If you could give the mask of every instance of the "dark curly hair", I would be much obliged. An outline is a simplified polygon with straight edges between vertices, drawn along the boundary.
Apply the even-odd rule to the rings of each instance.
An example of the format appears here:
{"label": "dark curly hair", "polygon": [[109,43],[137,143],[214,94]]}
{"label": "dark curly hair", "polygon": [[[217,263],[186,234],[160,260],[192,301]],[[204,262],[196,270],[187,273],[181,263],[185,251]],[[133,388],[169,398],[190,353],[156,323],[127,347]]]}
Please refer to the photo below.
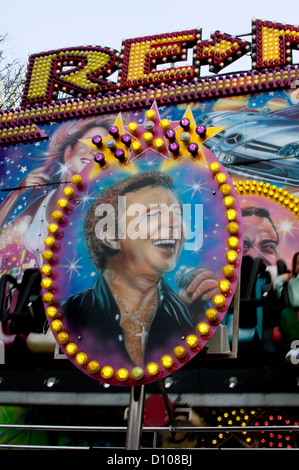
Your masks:
{"label": "dark curly hair", "polygon": [[85,241],[88,249],[90,259],[99,271],[103,270],[105,267],[107,256],[114,256],[118,251],[108,247],[95,235],[95,229],[98,219],[95,215],[96,208],[102,204],[109,204],[114,208],[115,214],[115,233],[117,233],[118,227],[118,197],[123,196],[127,193],[137,191],[142,188],[149,186],[161,186],[172,191],[174,190],[173,181],[170,176],[158,171],[149,171],[147,172],[142,172],[134,176],[122,180],[111,186],[100,194],[90,207],[86,215],[84,226]]}

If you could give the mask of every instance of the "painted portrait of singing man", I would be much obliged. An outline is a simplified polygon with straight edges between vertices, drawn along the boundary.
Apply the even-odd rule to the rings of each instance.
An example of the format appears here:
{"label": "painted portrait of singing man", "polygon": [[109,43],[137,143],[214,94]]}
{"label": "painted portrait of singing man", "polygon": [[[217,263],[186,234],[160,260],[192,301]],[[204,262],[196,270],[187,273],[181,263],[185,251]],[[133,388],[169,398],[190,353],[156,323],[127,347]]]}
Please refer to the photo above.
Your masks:
{"label": "painted portrait of singing man", "polygon": [[91,354],[101,351],[117,358],[121,358],[128,364],[141,366],[160,354],[163,346],[174,338],[178,339],[193,331],[196,311],[210,300],[217,291],[217,278],[209,269],[194,268],[188,282],[175,294],[162,277],[175,269],[185,241],[182,205],[177,197],[171,177],[159,171],[147,171],[122,180],[104,190],[93,202],[86,214],[84,230],[89,256],[99,273],[99,277],[93,287],[74,294],[65,299],[61,305],[65,321],[71,326],[72,331],[88,340],[88,344]]}

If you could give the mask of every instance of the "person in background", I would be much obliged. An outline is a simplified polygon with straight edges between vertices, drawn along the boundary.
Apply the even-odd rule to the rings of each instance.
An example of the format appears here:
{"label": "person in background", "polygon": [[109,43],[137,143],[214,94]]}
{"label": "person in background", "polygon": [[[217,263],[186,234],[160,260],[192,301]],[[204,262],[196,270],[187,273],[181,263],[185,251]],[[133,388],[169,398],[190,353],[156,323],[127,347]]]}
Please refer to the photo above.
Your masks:
{"label": "person in background", "polygon": [[[296,252],[293,257],[292,264],[292,269],[290,273],[285,273],[278,276],[277,277],[274,284],[276,294],[279,300],[281,298],[284,286],[286,287],[288,300],[289,305],[282,309],[280,317],[280,326],[279,326],[282,337],[283,347],[289,350],[286,356],[286,359],[297,365],[299,364],[299,349],[295,346],[299,346],[299,252]],[[293,343],[298,342],[298,345]]]}

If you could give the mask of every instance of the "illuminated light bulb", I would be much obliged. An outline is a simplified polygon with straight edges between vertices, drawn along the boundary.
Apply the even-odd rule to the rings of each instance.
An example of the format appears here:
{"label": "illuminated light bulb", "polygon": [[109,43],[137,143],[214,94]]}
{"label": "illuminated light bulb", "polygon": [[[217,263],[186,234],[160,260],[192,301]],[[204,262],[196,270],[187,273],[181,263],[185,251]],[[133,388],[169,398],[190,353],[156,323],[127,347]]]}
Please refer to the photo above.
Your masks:
{"label": "illuminated light bulb", "polygon": [[63,329],[63,325],[61,321],[57,319],[54,319],[51,324],[51,330],[54,332],[59,332]]}
{"label": "illuminated light bulb", "polygon": [[229,248],[236,249],[239,245],[239,239],[235,236],[230,236],[227,240],[227,245]]}
{"label": "illuminated light bulb", "polygon": [[64,198],[60,198],[57,202],[57,206],[61,209],[66,210],[68,207],[68,200]]}
{"label": "illuminated light bulb", "polygon": [[234,222],[229,222],[226,228],[227,231],[232,235],[236,234],[237,232],[238,234],[239,227],[238,223],[237,223],[233,221]]}
{"label": "illuminated light bulb", "polygon": [[[219,189],[221,194],[224,196],[227,196],[231,194],[232,188],[229,184],[222,184]],[[216,175],[215,179],[215,181],[217,177],[220,173]]]}
{"label": "illuminated light bulb", "polygon": [[52,267],[48,264],[46,264],[41,267],[41,273],[46,276],[50,276],[52,273]]}
{"label": "illuminated light bulb", "polygon": [[52,293],[48,292],[49,293],[45,293],[42,297],[43,302],[47,304],[52,304],[54,301],[54,295]]}
{"label": "illuminated light bulb", "polygon": [[175,156],[179,155],[180,149],[180,147],[178,143],[176,142],[172,142],[169,146],[169,151]]}
{"label": "illuminated light bulb", "polygon": [[185,130],[189,129],[190,125],[190,120],[187,118],[182,118],[180,121],[180,126]]}
{"label": "illuminated light bulb", "polygon": [[47,277],[43,278],[45,279],[42,279],[41,284],[42,288],[49,290],[51,290],[53,287],[53,282],[51,278]]}
{"label": "illuminated light bulb", "polygon": [[95,135],[94,137],[93,135],[92,142],[92,143],[98,147],[98,148],[101,147],[102,143],[102,137],[99,135]]}
{"label": "illuminated light bulb", "polygon": [[129,378],[129,374],[128,370],[124,368],[121,368],[117,370],[115,375],[117,380],[121,381],[122,382],[126,382]]}
{"label": "illuminated light bulb", "polygon": [[218,184],[222,184],[226,182],[227,178],[227,176],[223,173],[220,172],[215,175],[215,180]]}
{"label": "illuminated light bulb", "polygon": [[63,216],[62,212],[57,210],[52,213],[52,219],[56,221],[57,222],[61,222],[63,220]]}
{"label": "illuminated light bulb", "polygon": [[44,261],[51,262],[53,259],[53,252],[50,250],[46,250],[42,253],[42,257]]}
{"label": "illuminated light bulb", "polygon": [[226,260],[230,263],[235,263],[237,261],[238,253],[234,250],[228,250],[225,255]]}
{"label": "illuminated light bulb", "polygon": [[67,187],[65,188],[64,188],[63,192],[64,196],[69,197],[67,198],[71,199],[75,197],[75,193],[73,188],[71,187]]}
{"label": "illuminated light bulb", "polygon": [[137,134],[138,130],[138,124],[135,122],[130,122],[127,127],[129,132],[133,134]]}
{"label": "illuminated light bulb", "polygon": [[133,379],[138,381],[143,379],[144,377],[144,372],[142,368],[143,367],[137,366],[131,370],[131,376]]}
{"label": "illuminated light bulb", "polygon": [[90,373],[94,374],[98,373],[100,369],[100,365],[97,361],[93,360],[89,362],[88,361],[87,367],[87,371]]}
{"label": "illuminated light bulb", "polygon": [[166,131],[167,130],[168,130],[170,125],[170,121],[168,119],[164,119],[160,121],[159,125],[162,129]]}
{"label": "illuminated light bulb", "polygon": [[222,271],[223,275],[228,278],[232,278],[234,276],[235,272],[235,267],[230,264],[223,266]]}
{"label": "illuminated light bulb", "polygon": [[101,370],[101,376],[105,379],[109,380],[113,378],[114,376],[114,371],[112,367],[110,366],[104,366]]}
{"label": "illuminated light bulb", "polygon": [[218,286],[219,290],[223,293],[226,293],[230,291],[231,286],[230,282],[226,279],[223,279],[219,281]]}
{"label": "illuminated light bulb", "polygon": [[80,187],[82,184],[82,179],[81,175],[77,175],[79,174],[72,176],[71,181],[71,183],[78,187]]}
{"label": "illuminated light bulb", "polygon": [[52,248],[55,247],[56,243],[55,238],[52,236],[48,236],[45,240],[44,242],[45,246],[50,247],[48,248]]}
{"label": "illuminated light bulb", "polygon": [[75,357],[75,362],[79,365],[83,366],[87,364],[88,360],[87,354],[83,352],[79,352]]}
{"label": "illuminated light bulb", "polygon": [[196,331],[202,336],[206,336],[209,332],[210,327],[209,326],[206,322],[199,322],[196,327]]}
{"label": "illuminated light bulb", "polygon": [[155,121],[156,117],[156,112],[152,109],[148,110],[145,114],[145,117],[151,121]]}
{"label": "illuminated light bulb", "polygon": [[154,147],[158,150],[162,150],[164,147],[164,140],[162,138],[158,138],[153,141],[153,143]]}
{"label": "illuminated light bulb", "polygon": [[225,305],[225,297],[221,294],[215,294],[217,295],[213,296],[212,301],[215,306],[219,308],[223,308]]}
{"label": "illuminated light bulb", "polygon": [[51,223],[48,227],[48,232],[54,235],[57,235],[59,232],[59,228],[57,224],[55,223]]}
{"label": "illuminated light bulb", "polygon": [[105,163],[105,155],[102,153],[101,152],[97,153],[94,157],[95,164],[96,163],[97,163],[101,165]]}
{"label": "illuminated light bulb", "polygon": [[174,360],[173,360],[172,356],[168,355],[164,355],[161,359],[160,362],[163,367],[167,369],[168,369],[172,368],[174,364]]}
{"label": "illuminated light bulb", "polygon": [[151,376],[155,376],[159,374],[160,369],[158,364],[154,362],[150,362],[146,367],[146,372]]}
{"label": "illuminated light bulb", "polygon": [[188,335],[185,340],[186,343],[189,348],[193,349],[197,348],[198,344],[199,344],[199,340],[197,336],[192,334],[190,335]]}
{"label": "illuminated light bulb", "polygon": [[65,332],[59,332],[56,338],[56,339],[59,344],[63,344],[64,346],[64,344],[68,343],[69,339],[69,337],[67,333]]}
{"label": "illuminated light bulb", "polygon": [[202,125],[198,125],[200,126],[197,126],[195,130],[197,134],[201,137],[204,137],[206,134],[206,130],[207,130],[206,126]]}
{"label": "illuminated light bulb", "polygon": [[109,134],[115,138],[117,138],[119,135],[119,130],[117,126],[113,126],[109,129],[108,133],[109,131]]}
{"label": "illuminated light bulb", "polygon": [[66,354],[70,355],[71,356],[75,356],[78,352],[78,348],[76,344],[71,342],[66,345],[65,350]]}
{"label": "illuminated light bulb", "polygon": [[58,315],[58,312],[56,307],[52,306],[51,306],[49,307],[45,310],[45,312],[47,317],[53,319]]}
{"label": "illuminated light bulb", "polygon": [[229,195],[223,198],[223,204],[224,204],[226,208],[232,208],[234,206],[235,202],[235,198],[233,196]]}
{"label": "illuminated light bulb", "polygon": [[217,320],[218,316],[218,312],[217,310],[213,308],[208,308],[205,313],[205,317],[208,321],[213,322]]}
{"label": "illuminated light bulb", "polygon": [[128,147],[131,145],[132,137],[128,134],[124,134],[121,138],[121,142]]}
{"label": "illuminated light bulb", "polygon": [[153,135],[151,132],[145,132],[142,136],[143,141],[149,145],[152,143]]}
{"label": "illuminated light bulb", "polygon": [[220,171],[221,167],[220,163],[218,162],[212,162],[209,166],[209,170],[214,174],[218,173]]}
{"label": "illuminated light bulb", "polygon": [[186,356],[186,349],[182,346],[177,346],[173,349],[173,353],[176,358],[181,360],[185,358]]}
{"label": "illuminated light bulb", "polygon": [[234,209],[228,209],[225,213],[225,217],[230,221],[235,221],[237,218],[238,214],[236,210]]}
{"label": "illuminated light bulb", "polygon": [[142,147],[141,143],[138,141],[134,141],[131,146],[131,148],[135,153],[139,153],[141,151]]}

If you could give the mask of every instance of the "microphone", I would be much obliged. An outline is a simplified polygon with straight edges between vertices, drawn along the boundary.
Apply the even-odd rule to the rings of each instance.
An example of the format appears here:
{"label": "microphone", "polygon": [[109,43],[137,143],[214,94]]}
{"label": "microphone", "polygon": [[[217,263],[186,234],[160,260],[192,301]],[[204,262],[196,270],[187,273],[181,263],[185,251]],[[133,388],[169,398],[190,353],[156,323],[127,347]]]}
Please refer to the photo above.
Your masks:
{"label": "microphone", "polygon": [[182,288],[186,288],[190,283],[193,277],[193,275],[197,269],[196,267],[188,266],[181,266],[180,268],[175,275],[175,282],[178,287]]}

